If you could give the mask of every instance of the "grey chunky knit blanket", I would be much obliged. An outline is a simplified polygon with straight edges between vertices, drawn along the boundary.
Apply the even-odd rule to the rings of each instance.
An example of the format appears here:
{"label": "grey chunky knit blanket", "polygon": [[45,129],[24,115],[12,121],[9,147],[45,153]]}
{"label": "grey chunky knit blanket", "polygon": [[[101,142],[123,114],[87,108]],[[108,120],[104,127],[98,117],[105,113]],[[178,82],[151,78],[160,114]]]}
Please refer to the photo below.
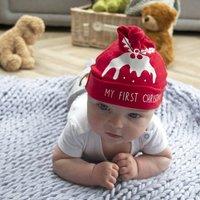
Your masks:
{"label": "grey chunky knit blanket", "polygon": [[172,80],[168,80],[168,84],[163,103],[156,113],[161,119],[167,132],[169,141],[173,154],[173,161],[169,169],[160,175],[144,180],[133,180],[126,182],[119,182],[114,189],[110,191],[100,187],[86,187],[74,184],[63,180],[52,172],[51,155],[52,148],[65,125],[68,109],[67,104],[67,100],[70,88],[73,85],[74,77],[67,76],[56,78],[28,79],[22,79],[14,77],[0,77],[0,199],[5,200],[11,199],[18,200],[80,200],[85,199],[90,200],[113,199],[132,199],[136,200],[149,199],[153,200],[168,199],[200,199],[200,91],[189,86]]}

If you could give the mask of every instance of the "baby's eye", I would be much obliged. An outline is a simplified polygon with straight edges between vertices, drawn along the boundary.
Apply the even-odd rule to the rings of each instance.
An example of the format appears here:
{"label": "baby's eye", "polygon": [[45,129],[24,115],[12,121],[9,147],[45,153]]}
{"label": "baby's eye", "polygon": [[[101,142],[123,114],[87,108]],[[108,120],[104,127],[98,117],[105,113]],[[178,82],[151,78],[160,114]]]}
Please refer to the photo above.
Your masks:
{"label": "baby's eye", "polygon": [[142,116],[140,114],[136,113],[129,113],[128,116],[133,119],[140,118]]}
{"label": "baby's eye", "polygon": [[101,110],[105,111],[109,111],[110,109],[108,106],[102,103],[98,103],[97,105],[100,109]]}

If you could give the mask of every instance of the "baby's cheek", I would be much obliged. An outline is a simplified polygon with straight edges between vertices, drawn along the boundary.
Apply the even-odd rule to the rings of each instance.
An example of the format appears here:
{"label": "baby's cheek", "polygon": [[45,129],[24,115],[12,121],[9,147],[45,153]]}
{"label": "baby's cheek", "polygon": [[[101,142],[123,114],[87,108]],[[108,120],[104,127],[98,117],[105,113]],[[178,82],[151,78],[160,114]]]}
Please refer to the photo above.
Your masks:
{"label": "baby's cheek", "polygon": [[91,120],[91,123],[93,127],[97,127],[98,125],[98,120],[94,118]]}
{"label": "baby's cheek", "polygon": [[131,125],[126,127],[125,127],[123,131],[125,139],[129,140],[129,141],[134,139],[140,136],[142,130],[141,129],[138,125],[134,126],[135,125]]}
{"label": "baby's cheek", "polygon": [[98,132],[96,133],[102,132],[103,127],[103,123],[101,118],[99,117],[93,116],[93,117],[90,121],[90,125],[93,131]]}
{"label": "baby's cheek", "polygon": [[99,123],[95,121],[94,121],[90,124],[92,131],[94,131],[96,133],[100,133],[102,128],[101,127]]}
{"label": "baby's cheek", "polygon": [[90,125],[92,128],[97,126],[98,124],[98,119],[95,115],[91,115],[89,116],[88,117],[88,121]]}

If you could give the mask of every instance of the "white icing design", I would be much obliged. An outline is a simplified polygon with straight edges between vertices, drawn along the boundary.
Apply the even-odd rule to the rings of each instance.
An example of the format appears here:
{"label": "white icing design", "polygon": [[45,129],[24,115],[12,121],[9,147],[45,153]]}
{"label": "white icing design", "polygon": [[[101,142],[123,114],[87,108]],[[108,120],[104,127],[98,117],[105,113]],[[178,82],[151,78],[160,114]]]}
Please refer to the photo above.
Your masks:
{"label": "white icing design", "polygon": [[[127,38],[123,38],[122,42],[126,45],[124,47],[128,48],[128,51],[130,52],[127,52],[111,60],[107,67],[105,69],[102,74],[102,78],[110,69],[114,68],[115,70],[115,72],[113,78],[115,81],[119,76],[120,70],[123,66],[128,65],[130,66],[130,73],[134,71],[136,72],[137,77],[140,77],[143,71],[147,71],[151,76],[152,73],[153,81],[154,84],[157,76],[154,69],[150,63],[150,61],[149,57],[144,54],[148,53],[151,53],[155,51],[155,49],[153,48],[146,49],[141,51],[137,49],[132,50],[131,46]],[[135,54],[134,58],[131,58],[131,54]],[[140,58],[139,60],[138,56],[139,54]]]}

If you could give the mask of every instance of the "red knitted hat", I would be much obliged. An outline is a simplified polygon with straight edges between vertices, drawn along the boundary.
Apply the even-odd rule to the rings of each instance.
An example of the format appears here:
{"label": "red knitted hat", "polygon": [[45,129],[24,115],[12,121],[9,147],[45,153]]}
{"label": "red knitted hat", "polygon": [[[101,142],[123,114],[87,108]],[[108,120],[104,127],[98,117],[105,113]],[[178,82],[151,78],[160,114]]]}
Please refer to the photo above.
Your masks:
{"label": "red knitted hat", "polygon": [[166,79],[167,75],[165,63],[159,53],[156,52],[154,43],[146,36],[141,28],[134,26],[121,26],[117,29],[118,33],[118,39],[115,41],[104,51],[97,57],[96,62],[92,67],[90,72],[86,86],[86,89],[90,97],[103,102],[131,108],[142,109],[153,109],[158,107],[162,100],[163,94],[166,84]]}

